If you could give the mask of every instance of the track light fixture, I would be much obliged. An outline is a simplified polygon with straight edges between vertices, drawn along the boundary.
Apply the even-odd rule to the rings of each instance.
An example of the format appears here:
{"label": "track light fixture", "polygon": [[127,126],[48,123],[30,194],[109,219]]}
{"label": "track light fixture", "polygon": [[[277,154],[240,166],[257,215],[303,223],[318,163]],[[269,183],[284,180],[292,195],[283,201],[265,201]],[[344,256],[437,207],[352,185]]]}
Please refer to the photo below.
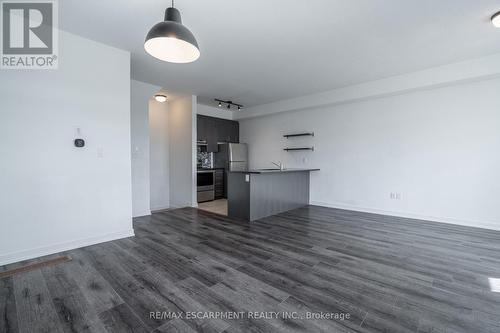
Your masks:
{"label": "track light fixture", "polygon": [[221,99],[215,99],[216,102],[218,102],[218,106],[221,107],[222,107],[223,104],[226,104],[227,109],[230,110],[232,106],[238,107],[236,108],[239,110],[241,110],[243,107],[243,105],[235,103],[229,100],[230,101],[219,100]]}

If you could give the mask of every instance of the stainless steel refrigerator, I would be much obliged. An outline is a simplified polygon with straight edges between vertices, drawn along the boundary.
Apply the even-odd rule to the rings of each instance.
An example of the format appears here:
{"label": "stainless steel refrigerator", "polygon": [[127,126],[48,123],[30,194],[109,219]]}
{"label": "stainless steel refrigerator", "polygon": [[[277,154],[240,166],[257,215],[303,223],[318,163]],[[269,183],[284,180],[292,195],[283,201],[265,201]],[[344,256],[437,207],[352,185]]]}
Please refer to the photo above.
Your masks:
{"label": "stainless steel refrigerator", "polygon": [[247,144],[241,143],[228,143],[228,167],[229,171],[243,171],[248,170],[248,149]]}
{"label": "stainless steel refrigerator", "polygon": [[224,143],[219,145],[219,151],[214,154],[214,168],[224,168],[224,197],[227,197],[227,173],[230,171],[243,171],[248,170],[248,148],[247,144],[241,143]]}

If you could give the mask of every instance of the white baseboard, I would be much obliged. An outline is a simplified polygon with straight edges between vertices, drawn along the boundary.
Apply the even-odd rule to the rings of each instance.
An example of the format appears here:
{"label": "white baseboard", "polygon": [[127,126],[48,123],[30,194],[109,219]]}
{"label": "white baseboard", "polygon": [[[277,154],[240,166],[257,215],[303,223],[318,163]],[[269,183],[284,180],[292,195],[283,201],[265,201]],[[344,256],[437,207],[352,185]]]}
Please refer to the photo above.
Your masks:
{"label": "white baseboard", "polygon": [[140,212],[133,215],[133,218],[138,217],[148,216],[151,215],[152,211],[142,211],[144,212]]}
{"label": "white baseboard", "polygon": [[483,221],[477,221],[463,220],[452,218],[444,217],[428,216],[409,212],[391,211],[382,210],[374,208],[363,207],[344,203],[329,203],[317,201],[311,201],[309,204],[319,206],[333,208],[363,212],[376,214],[394,216],[413,219],[431,221],[444,223],[465,226],[471,227],[488,229],[500,231],[500,223],[487,222]]}
{"label": "white baseboard", "polygon": [[173,209],[171,207],[167,207],[169,208],[157,209],[151,211],[152,214],[157,213],[159,213],[171,210]]}
{"label": "white baseboard", "polygon": [[[194,204],[190,203],[171,203],[170,205],[170,209],[177,209],[189,207],[195,207]],[[197,208],[197,203],[196,206]]]}
{"label": "white baseboard", "polygon": [[98,236],[70,241],[42,247],[6,254],[0,256],[0,266],[25,260],[31,259],[56,253],[70,250],[78,248],[97,244],[114,240],[135,236],[133,228],[125,231],[117,232]]}
{"label": "white baseboard", "polygon": [[151,213],[153,213],[163,211],[170,209],[172,209],[172,206],[168,205],[169,206],[161,206],[155,207],[151,207]]}

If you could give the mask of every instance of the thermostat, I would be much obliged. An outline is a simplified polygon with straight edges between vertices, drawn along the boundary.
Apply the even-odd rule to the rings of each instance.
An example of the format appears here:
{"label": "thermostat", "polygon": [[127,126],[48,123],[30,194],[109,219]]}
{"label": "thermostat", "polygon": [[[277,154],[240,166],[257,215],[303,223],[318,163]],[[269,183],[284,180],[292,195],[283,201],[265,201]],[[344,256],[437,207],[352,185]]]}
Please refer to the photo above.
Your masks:
{"label": "thermostat", "polygon": [[75,147],[76,147],[80,148],[85,146],[85,141],[82,139],[75,139],[74,142]]}

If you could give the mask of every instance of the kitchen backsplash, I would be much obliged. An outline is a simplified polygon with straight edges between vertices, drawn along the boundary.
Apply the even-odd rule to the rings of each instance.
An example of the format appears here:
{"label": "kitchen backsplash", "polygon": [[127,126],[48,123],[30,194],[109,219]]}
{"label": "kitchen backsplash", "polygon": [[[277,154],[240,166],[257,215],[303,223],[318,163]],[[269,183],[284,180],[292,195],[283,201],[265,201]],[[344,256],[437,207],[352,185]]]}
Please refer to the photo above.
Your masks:
{"label": "kitchen backsplash", "polygon": [[198,146],[197,155],[197,166],[200,168],[213,168],[213,153],[205,152],[201,151],[201,150]]}

